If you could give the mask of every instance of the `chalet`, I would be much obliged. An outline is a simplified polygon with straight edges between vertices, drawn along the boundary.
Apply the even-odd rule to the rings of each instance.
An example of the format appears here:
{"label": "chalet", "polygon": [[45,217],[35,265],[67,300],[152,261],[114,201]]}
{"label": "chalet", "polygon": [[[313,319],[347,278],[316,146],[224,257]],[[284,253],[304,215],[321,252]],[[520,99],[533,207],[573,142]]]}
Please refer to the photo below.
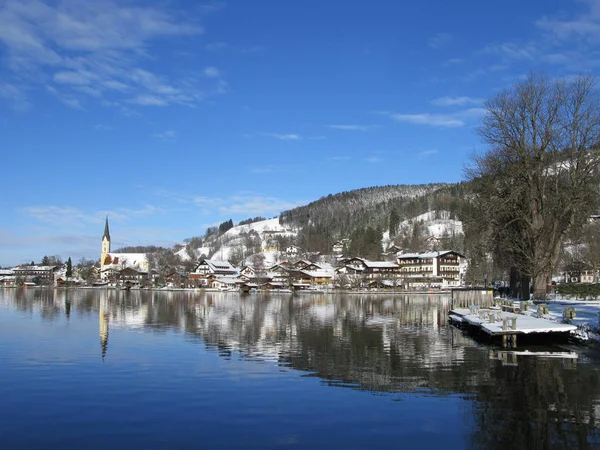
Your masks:
{"label": "chalet", "polygon": [[273,281],[278,282],[286,283],[290,277],[288,268],[279,264],[276,264],[268,269],[267,274]]}
{"label": "chalet", "polygon": [[281,282],[271,281],[262,285],[262,288],[266,290],[278,290],[288,288],[286,287],[288,286]]}
{"label": "chalet", "polygon": [[338,270],[338,273],[357,274],[361,274],[369,278],[373,278],[383,276],[396,276],[399,272],[399,265],[394,261],[372,261],[365,259],[356,257],[347,259],[343,262],[343,270]]}
{"label": "chalet", "polygon": [[240,275],[253,276],[255,275],[255,271],[253,267],[245,265],[239,270]]}
{"label": "chalet", "polygon": [[237,277],[229,276],[216,276],[218,277],[211,276],[211,280],[208,284],[208,287],[221,290],[237,290],[242,283]]}
{"label": "chalet", "polygon": [[330,272],[321,270],[319,271],[292,270],[290,273],[290,278],[293,285],[299,284],[313,286],[328,286],[332,284],[333,280],[333,276]]}
{"label": "chalet", "polygon": [[31,281],[50,284],[54,283],[55,273],[61,268],[58,266],[51,266],[29,265],[17,267],[13,269],[14,276],[17,278],[21,278],[26,281]]}
{"label": "chalet", "polygon": [[397,262],[400,268],[400,274],[406,281],[409,287],[418,288],[442,288],[458,286],[461,284],[461,277],[460,268],[462,255],[453,251],[431,251],[433,252],[413,253],[409,253],[398,255]]}
{"label": "chalet", "polygon": [[299,260],[289,266],[291,267],[289,268],[299,270],[304,269],[304,268],[313,264],[311,261],[305,260]]}
{"label": "chalet", "polygon": [[301,253],[302,253],[302,249],[300,247],[293,245],[292,245],[285,248],[285,253],[290,256],[295,256]]}
{"label": "chalet", "polygon": [[426,239],[426,243],[427,247],[431,250],[434,250],[438,248],[441,244],[441,239],[437,237],[433,236],[431,236]]}
{"label": "chalet", "polygon": [[13,270],[11,269],[0,269],[0,286],[4,286],[5,287],[10,286],[14,286],[16,279],[16,277]]}
{"label": "chalet", "polygon": [[269,240],[264,240],[261,249],[264,252],[273,252],[278,251],[279,247],[279,244],[277,240],[271,239],[267,239]]}
{"label": "chalet", "polygon": [[336,254],[343,254],[348,245],[350,241],[349,239],[341,239],[333,244],[332,251],[332,252]]}
{"label": "chalet", "polygon": [[567,283],[583,283],[587,284],[596,282],[597,278],[597,271],[591,266],[582,262],[573,262],[566,267],[564,281]]}
{"label": "chalet", "polygon": [[117,280],[123,282],[138,283],[144,280],[148,280],[148,272],[146,271],[134,269],[133,267],[128,267],[121,270],[117,272]]}
{"label": "chalet", "polygon": [[394,244],[393,243],[385,252],[385,254],[396,254],[402,251],[402,248]]}
{"label": "chalet", "polygon": [[227,261],[213,260],[205,259],[201,259],[198,264],[195,268],[193,274],[197,276],[204,277],[211,274],[219,275],[223,275],[238,276],[238,270]]}

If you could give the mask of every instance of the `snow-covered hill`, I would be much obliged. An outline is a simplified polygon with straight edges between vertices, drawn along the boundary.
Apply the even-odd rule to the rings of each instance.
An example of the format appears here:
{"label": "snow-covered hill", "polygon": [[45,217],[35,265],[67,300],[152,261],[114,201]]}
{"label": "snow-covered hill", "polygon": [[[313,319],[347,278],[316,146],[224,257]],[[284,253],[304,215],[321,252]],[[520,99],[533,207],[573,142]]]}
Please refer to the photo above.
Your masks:
{"label": "snow-covered hill", "polygon": [[461,221],[452,219],[449,211],[430,211],[400,223],[399,228],[402,229],[408,229],[412,227],[415,222],[422,222],[426,227],[430,236],[438,238],[455,234],[463,234],[463,225]]}

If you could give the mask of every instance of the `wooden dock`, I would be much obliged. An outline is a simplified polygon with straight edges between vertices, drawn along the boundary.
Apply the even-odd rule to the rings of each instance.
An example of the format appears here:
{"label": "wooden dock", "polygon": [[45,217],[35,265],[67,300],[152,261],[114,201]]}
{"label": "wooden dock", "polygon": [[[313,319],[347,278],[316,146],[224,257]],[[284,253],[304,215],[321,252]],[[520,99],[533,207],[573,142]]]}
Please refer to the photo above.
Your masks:
{"label": "wooden dock", "polygon": [[479,331],[492,338],[501,338],[504,347],[512,346],[517,347],[517,335],[527,335],[532,336],[546,334],[550,337],[566,336],[578,328],[574,325],[556,322],[535,316],[531,313],[527,314],[522,314],[504,311],[499,307],[483,308],[476,305],[469,308],[458,308],[450,310],[449,317],[454,324],[467,326]]}

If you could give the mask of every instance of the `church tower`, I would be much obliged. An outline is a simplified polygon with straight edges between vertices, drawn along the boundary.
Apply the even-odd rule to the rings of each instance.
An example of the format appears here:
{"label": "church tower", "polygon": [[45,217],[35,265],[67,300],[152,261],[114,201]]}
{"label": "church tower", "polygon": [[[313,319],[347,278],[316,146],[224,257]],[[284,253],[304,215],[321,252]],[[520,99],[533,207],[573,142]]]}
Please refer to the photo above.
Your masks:
{"label": "church tower", "polygon": [[104,233],[102,239],[101,262],[100,260],[101,268],[101,274],[104,268],[105,260],[107,255],[110,251],[110,237],[108,220],[108,216],[106,217]]}

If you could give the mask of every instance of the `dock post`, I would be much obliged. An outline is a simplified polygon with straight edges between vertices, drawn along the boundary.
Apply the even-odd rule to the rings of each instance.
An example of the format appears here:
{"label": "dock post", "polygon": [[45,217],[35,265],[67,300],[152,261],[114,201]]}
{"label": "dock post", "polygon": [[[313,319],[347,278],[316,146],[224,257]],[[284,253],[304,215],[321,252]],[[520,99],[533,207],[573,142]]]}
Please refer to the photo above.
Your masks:
{"label": "dock post", "polygon": [[502,336],[502,342],[503,348],[507,348],[508,346],[508,334],[507,336],[506,334]]}
{"label": "dock post", "polygon": [[511,346],[514,348],[518,347],[517,346],[517,336],[516,334],[512,334],[511,337]]}

